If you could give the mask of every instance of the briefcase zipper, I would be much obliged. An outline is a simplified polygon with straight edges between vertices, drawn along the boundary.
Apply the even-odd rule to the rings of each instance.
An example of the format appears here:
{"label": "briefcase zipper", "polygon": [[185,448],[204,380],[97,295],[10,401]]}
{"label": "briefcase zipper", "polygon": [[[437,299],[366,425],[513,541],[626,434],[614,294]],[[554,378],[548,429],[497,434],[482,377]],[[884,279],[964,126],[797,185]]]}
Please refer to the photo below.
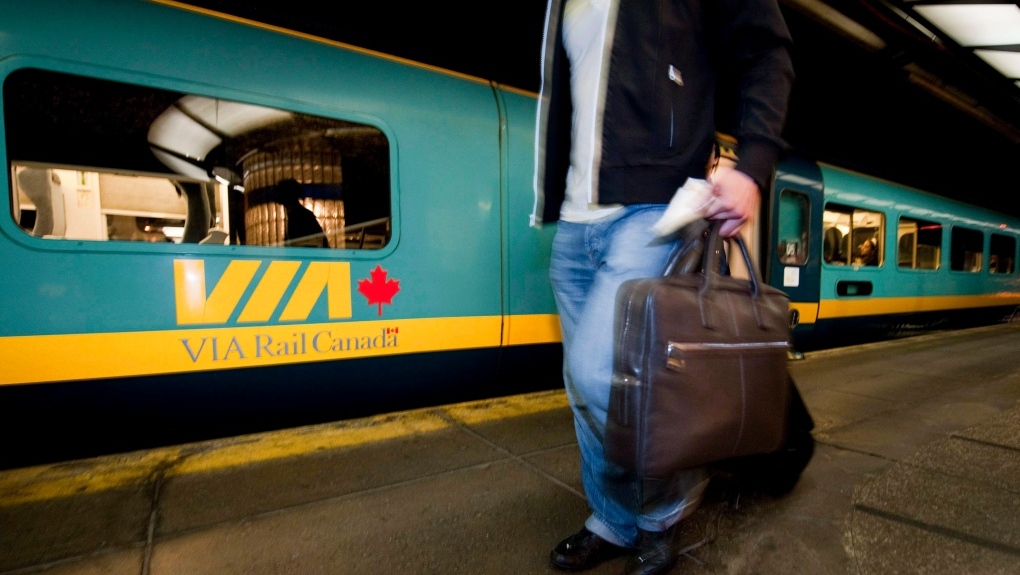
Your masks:
{"label": "briefcase zipper", "polygon": [[674,351],[682,353],[687,352],[722,351],[730,350],[735,351],[770,350],[789,350],[789,341],[774,341],[772,342],[751,342],[717,343],[706,342],[700,343],[687,343],[669,342],[667,349],[667,367],[678,370],[682,370],[686,367],[684,359],[675,356]]}

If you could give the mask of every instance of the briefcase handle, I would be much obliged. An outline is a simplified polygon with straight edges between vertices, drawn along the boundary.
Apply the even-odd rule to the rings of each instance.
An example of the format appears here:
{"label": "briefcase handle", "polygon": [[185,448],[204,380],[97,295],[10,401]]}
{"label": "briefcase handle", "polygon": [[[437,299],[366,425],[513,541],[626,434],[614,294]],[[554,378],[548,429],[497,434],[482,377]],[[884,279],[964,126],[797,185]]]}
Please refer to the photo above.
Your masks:
{"label": "briefcase handle", "polygon": [[758,327],[766,330],[766,325],[760,308],[761,278],[760,272],[751,259],[745,243],[739,235],[733,238],[723,238],[720,233],[721,222],[713,220],[701,220],[688,224],[681,233],[683,240],[671,256],[664,269],[663,276],[697,273],[703,274],[699,292],[699,305],[701,312],[703,326],[711,330],[710,307],[705,304],[705,300],[718,285],[719,277],[730,274],[723,270],[723,263],[726,257],[725,244],[731,241],[736,243],[745,262],[749,275],[749,292],[752,306]]}
{"label": "briefcase handle", "polygon": [[682,228],[679,233],[681,241],[672,253],[663,271],[663,276],[676,276],[703,272],[702,261],[711,226],[710,220],[699,219]]}

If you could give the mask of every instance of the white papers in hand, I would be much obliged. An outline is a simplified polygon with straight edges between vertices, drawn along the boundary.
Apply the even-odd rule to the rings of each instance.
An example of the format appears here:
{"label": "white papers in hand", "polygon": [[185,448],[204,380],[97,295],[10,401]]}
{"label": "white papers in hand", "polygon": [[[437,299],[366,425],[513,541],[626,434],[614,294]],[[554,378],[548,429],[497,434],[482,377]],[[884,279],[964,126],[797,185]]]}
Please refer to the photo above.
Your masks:
{"label": "white papers in hand", "polygon": [[712,197],[711,191],[712,187],[707,181],[701,179],[689,178],[682,187],[677,190],[660,219],[651,228],[659,237],[667,236],[674,233],[684,226],[698,219],[703,218]]}

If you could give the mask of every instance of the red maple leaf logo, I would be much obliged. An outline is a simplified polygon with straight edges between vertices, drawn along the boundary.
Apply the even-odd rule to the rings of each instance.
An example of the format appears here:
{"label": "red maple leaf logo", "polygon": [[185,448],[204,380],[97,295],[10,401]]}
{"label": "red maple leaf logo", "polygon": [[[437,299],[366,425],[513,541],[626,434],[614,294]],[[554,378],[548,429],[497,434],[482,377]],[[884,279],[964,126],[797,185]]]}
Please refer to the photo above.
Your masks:
{"label": "red maple leaf logo", "polygon": [[371,280],[367,279],[358,279],[358,291],[366,297],[369,305],[378,304],[378,315],[382,316],[382,304],[392,305],[392,299],[395,294],[400,291],[399,280],[391,279],[387,280],[387,271],[378,264],[376,268],[370,272]]}

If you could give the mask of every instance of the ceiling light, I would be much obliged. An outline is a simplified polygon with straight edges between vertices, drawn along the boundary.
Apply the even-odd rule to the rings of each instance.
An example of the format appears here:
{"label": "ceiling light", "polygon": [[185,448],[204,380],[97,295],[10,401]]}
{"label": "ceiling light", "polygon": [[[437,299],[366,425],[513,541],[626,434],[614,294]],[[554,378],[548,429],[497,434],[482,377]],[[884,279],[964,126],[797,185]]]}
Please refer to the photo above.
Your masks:
{"label": "ceiling light", "polygon": [[961,46],[996,46],[1020,44],[1020,8],[1015,4],[940,4],[936,5],[918,5],[913,8],[929,21],[947,34]]}
{"label": "ceiling light", "polygon": [[1008,78],[1020,78],[1020,52],[978,49],[973,52],[980,57]]}

